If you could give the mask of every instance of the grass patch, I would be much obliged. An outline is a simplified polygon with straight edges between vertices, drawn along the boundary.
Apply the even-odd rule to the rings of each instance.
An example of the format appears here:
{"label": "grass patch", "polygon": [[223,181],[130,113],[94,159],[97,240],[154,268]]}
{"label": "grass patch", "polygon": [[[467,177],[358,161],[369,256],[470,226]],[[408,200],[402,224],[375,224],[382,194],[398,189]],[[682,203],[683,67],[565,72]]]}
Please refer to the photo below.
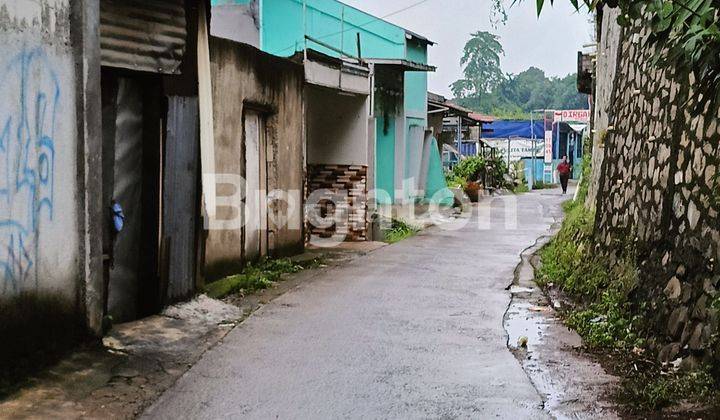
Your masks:
{"label": "grass patch", "polygon": [[396,243],[413,236],[417,234],[420,230],[419,228],[408,223],[401,219],[393,219],[391,223],[391,227],[387,230],[384,233],[385,242],[392,244]]}
{"label": "grass patch", "polygon": [[513,193],[516,194],[520,194],[529,192],[530,190],[527,185],[527,184],[523,182],[524,183],[520,183],[513,188]]}
{"label": "grass patch", "polygon": [[695,371],[664,375],[657,371],[638,374],[624,381],[618,397],[621,402],[631,407],[636,412],[655,411],[684,402],[706,404],[711,403],[718,404],[717,382],[707,368]]}
{"label": "grass patch", "polygon": [[321,260],[317,258],[304,262],[296,263],[291,260],[287,259],[264,259],[257,263],[248,265],[240,274],[234,275],[206,285],[205,292],[209,297],[216,299],[220,299],[232,294],[249,294],[272,287],[273,284],[281,280],[284,274],[290,274],[299,272],[303,270],[316,267],[322,264]]}
{"label": "grass patch", "polygon": [[536,180],[533,184],[533,189],[536,190],[551,189],[556,187],[556,184],[548,183],[541,181]]}
{"label": "grass patch", "polygon": [[584,198],[587,193],[587,187],[582,185],[578,200],[565,202],[563,206],[566,215],[562,226],[557,235],[540,253],[542,264],[535,278],[540,286],[547,287],[551,284],[573,300],[577,306],[565,314],[567,325],[577,331],[583,338],[588,346],[595,349],[625,349],[645,346],[645,341],[636,334],[643,319],[633,314],[633,304],[629,297],[638,284],[638,275],[635,265],[635,254],[631,247],[624,244],[617,244],[620,256],[613,264],[609,264],[606,257],[597,255],[593,250],[595,244],[593,235],[595,214],[584,206]]}
{"label": "grass patch", "polygon": [[561,314],[568,326],[579,333],[587,347],[598,352],[623,379],[616,398],[633,412],[638,413],[661,409],[684,401],[704,403],[717,402],[718,386],[712,374],[706,368],[689,372],[664,371],[653,355],[646,353],[646,337],[654,335],[650,320],[648,303],[633,298],[639,283],[636,251],[632,243],[615,243],[614,259],[595,252],[596,240],[594,234],[595,214],[584,206],[590,176],[589,161],[586,157],[583,169],[583,181],[579,187],[578,200],[566,202],[563,206],[566,216],[557,236],[539,252],[542,263],[536,274],[536,282],[546,289],[551,286],[570,298],[574,305]]}

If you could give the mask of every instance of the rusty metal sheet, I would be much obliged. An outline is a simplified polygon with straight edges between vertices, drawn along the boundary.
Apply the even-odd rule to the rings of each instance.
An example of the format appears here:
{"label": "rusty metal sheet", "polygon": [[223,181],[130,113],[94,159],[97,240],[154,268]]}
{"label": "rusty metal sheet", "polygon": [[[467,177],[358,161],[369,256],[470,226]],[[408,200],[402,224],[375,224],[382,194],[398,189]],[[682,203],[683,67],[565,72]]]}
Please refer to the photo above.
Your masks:
{"label": "rusty metal sheet", "polygon": [[179,73],[179,67],[185,52],[187,33],[184,0],[100,0],[100,33],[102,65],[156,73],[173,74]]}

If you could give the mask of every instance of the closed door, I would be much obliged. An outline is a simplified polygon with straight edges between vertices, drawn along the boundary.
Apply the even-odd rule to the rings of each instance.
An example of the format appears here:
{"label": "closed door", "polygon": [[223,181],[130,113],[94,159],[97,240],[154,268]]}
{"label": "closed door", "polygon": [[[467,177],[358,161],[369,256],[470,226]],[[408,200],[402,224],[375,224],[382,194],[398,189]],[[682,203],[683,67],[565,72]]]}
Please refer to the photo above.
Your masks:
{"label": "closed door", "polygon": [[198,136],[198,97],[189,97],[169,96],[168,101],[167,137],[165,141],[163,203],[163,237],[165,276],[162,280],[164,302],[171,302],[191,296],[195,289],[195,265],[197,182],[198,171],[197,162],[199,141]]}
{"label": "closed door", "polygon": [[268,252],[268,236],[267,197],[267,168],[265,123],[262,114],[248,109],[244,114],[245,146],[245,210],[244,245],[245,261],[251,261],[266,256]]}

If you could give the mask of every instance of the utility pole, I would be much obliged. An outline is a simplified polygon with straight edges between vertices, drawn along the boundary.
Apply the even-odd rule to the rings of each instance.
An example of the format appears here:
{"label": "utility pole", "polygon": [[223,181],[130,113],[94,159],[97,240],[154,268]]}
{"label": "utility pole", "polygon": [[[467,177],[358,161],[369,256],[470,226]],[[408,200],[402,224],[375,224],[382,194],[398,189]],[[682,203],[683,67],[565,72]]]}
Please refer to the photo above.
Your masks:
{"label": "utility pole", "polygon": [[536,159],[536,137],[534,129],[534,112],[532,109],[530,112],[531,134],[531,142],[532,146],[531,151],[532,155],[531,156],[531,167],[529,177],[528,179],[529,183],[529,189],[532,191],[534,187],[535,180],[534,179],[535,175]]}
{"label": "utility pole", "polygon": [[458,115],[457,134],[457,143],[459,156],[458,157],[458,165],[460,162],[460,160],[462,156],[462,117],[459,113]]}
{"label": "utility pole", "polygon": [[508,137],[507,144],[507,168],[508,174],[510,171],[510,167],[511,163],[510,156],[511,143],[511,139],[512,138]]}

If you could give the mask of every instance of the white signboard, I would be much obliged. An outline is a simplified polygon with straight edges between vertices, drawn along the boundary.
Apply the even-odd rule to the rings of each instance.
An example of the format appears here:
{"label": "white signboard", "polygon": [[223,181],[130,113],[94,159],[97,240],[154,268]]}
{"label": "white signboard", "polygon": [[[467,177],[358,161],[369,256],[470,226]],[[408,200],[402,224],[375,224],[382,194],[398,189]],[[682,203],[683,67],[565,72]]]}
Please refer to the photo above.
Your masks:
{"label": "white signboard", "polygon": [[553,151],[553,131],[546,131],[545,133],[544,163],[552,163]]}
{"label": "white signboard", "polygon": [[589,124],[590,120],[590,110],[564,110],[560,111],[554,111],[554,122],[577,122]]}
{"label": "white signboard", "polygon": [[[533,155],[533,144],[532,140],[523,138],[511,138],[508,145],[508,139],[498,138],[500,139],[484,139],[484,141],[496,150],[496,153],[503,157],[506,162],[508,161],[508,148],[509,146],[509,160],[512,162],[518,161],[524,158],[531,158]],[[543,157],[544,151],[539,142],[537,142],[534,148],[536,157]]]}

